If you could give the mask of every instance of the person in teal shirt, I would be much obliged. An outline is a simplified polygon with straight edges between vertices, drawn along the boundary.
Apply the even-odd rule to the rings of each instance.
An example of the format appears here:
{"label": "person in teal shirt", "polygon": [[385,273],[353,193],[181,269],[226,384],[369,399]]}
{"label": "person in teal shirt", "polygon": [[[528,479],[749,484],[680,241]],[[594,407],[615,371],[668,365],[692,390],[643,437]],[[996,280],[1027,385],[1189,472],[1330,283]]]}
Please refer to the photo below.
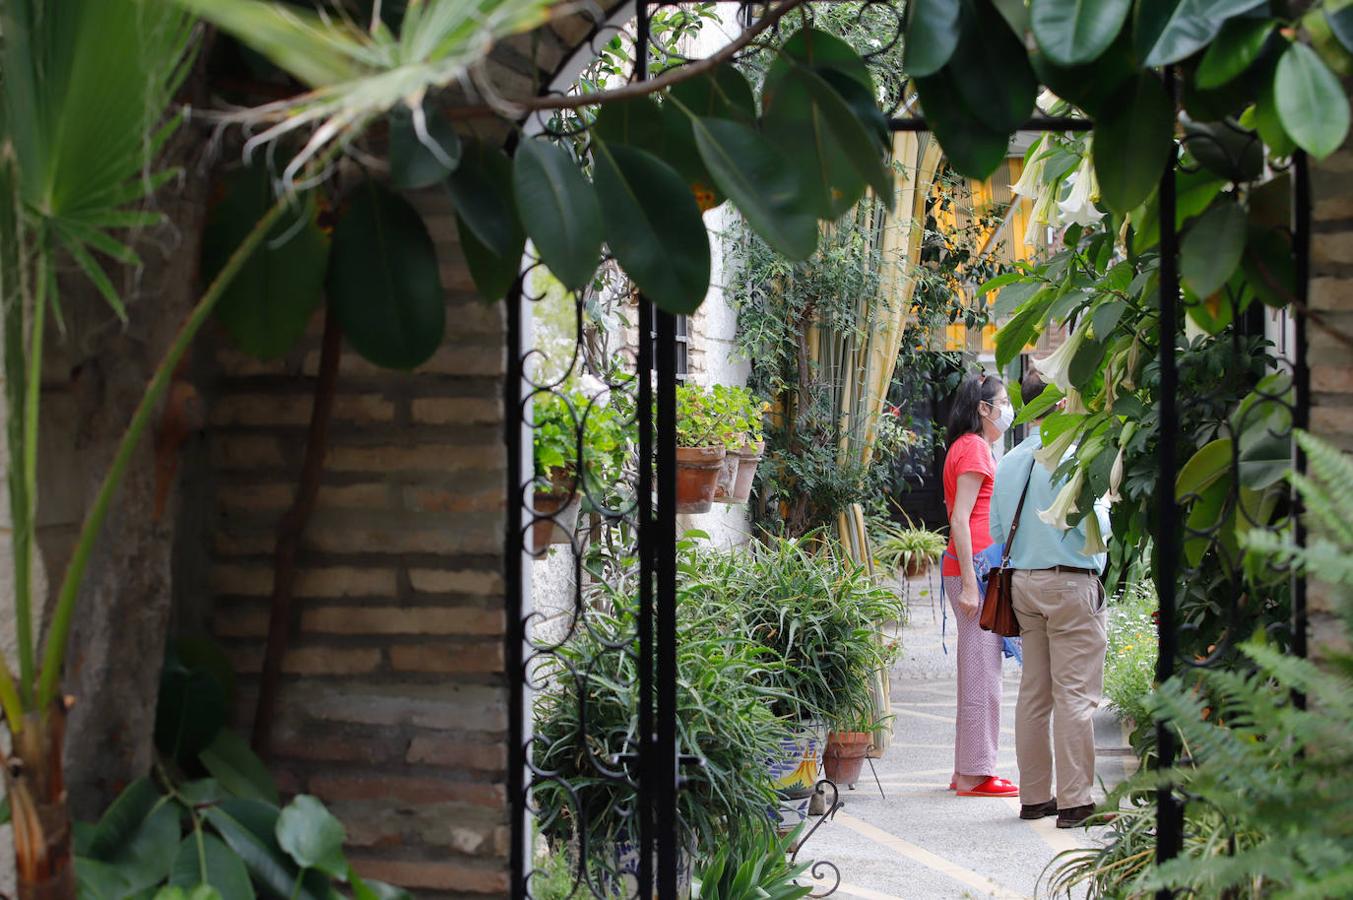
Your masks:
{"label": "person in teal shirt", "polygon": [[[1027,493],[1013,545],[1007,548],[1011,578],[1012,604],[1020,626],[1023,662],[1016,714],[1016,753],[1021,785],[1021,819],[1036,819],[1056,814],[1059,829],[1081,824],[1095,810],[1091,795],[1095,768],[1093,716],[1101,701],[1107,636],[1104,591],[1100,577],[1107,559],[1104,552],[1095,552],[1109,532],[1107,503],[1101,500],[1075,527],[1058,528],[1066,523],[1052,511],[1062,486],[1035,456],[1042,446],[1037,422],[1031,435],[1004,456],[997,467],[990,517],[992,539],[1005,542],[1027,481]],[[1046,386],[1037,373],[1029,373],[1020,384],[1025,405],[1039,396]],[[1086,526],[1092,516],[1098,522],[1098,534]],[[1056,780],[1056,797],[1053,793],[1054,756]],[[1087,546],[1088,531],[1096,546]]]}

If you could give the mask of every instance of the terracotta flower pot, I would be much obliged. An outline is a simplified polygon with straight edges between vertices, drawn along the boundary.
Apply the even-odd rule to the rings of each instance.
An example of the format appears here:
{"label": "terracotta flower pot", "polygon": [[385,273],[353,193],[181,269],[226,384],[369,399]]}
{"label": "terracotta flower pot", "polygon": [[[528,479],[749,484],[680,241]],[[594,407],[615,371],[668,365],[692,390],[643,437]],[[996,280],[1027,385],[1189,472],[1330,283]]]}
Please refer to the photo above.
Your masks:
{"label": "terracotta flower pot", "polygon": [[930,569],[933,563],[931,559],[924,557],[912,557],[906,564],[903,569],[903,574],[908,577],[917,577],[925,575]]}
{"label": "terracotta flower pot", "polygon": [[838,786],[853,786],[859,779],[865,758],[872,742],[870,732],[830,732],[827,741],[823,756],[823,761],[826,777]]}
{"label": "terracotta flower pot", "polygon": [[733,491],[734,502],[745,503],[749,501],[755,473],[763,456],[764,442],[746,445],[734,453],[738,463],[735,484]]}
{"label": "terracotta flower pot", "polygon": [[536,490],[533,497],[533,508],[538,519],[532,523],[532,545],[530,549],[533,556],[542,557],[551,544],[566,544],[571,543],[582,501],[582,492],[565,489]]}
{"label": "terracotta flower pot", "polygon": [[734,496],[740,461],[736,451],[727,451],[720,469],[718,477],[712,502],[730,504],[737,502]]}
{"label": "terracotta flower pot", "polygon": [[676,452],[676,512],[686,514],[708,512],[711,508],[717,483],[726,453],[724,447],[677,447]]}

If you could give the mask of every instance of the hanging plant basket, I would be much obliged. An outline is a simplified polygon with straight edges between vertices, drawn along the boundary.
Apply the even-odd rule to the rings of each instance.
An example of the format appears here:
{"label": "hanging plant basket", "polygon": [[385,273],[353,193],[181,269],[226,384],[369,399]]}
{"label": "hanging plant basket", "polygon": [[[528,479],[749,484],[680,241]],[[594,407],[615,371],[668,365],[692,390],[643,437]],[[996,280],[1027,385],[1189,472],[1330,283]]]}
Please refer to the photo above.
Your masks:
{"label": "hanging plant basket", "polygon": [[850,731],[852,732],[829,732],[823,756],[824,770],[827,778],[837,785],[849,787],[854,785],[859,779],[864,762],[873,740],[869,732]]}
{"label": "hanging plant basket", "polygon": [[724,447],[677,447],[676,452],[676,511],[683,514],[704,513],[711,509],[717,484],[726,454]]}

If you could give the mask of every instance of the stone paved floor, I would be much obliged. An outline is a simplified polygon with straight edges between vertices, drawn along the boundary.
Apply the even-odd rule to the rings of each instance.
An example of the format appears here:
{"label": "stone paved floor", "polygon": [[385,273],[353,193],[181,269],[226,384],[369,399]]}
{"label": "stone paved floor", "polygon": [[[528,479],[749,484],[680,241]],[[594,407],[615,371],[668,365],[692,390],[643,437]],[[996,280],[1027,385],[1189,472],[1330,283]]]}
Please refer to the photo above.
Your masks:
{"label": "stone paved floor", "polygon": [[[928,592],[938,590],[937,578],[930,586],[921,578],[911,584],[911,621],[903,631],[903,654],[893,672],[894,741],[883,759],[876,761],[877,785],[867,766],[855,790],[842,792],[843,807],[803,846],[801,858],[829,860],[840,868],[842,882],[836,896],[872,900],[946,900],[950,898],[1027,898],[1036,896],[1039,875],[1058,852],[1092,843],[1094,835],[1083,830],[1057,830],[1051,818],[1029,823],[1018,818],[1019,800],[956,797],[946,789],[953,762],[955,681],[954,658],[941,650],[938,599]],[[1108,713],[1097,720],[1098,777],[1111,787],[1125,776],[1125,764],[1134,763],[1121,728]],[[1015,780],[1013,714],[1019,675],[1018,663],[1007,659],[999,774]],[[952,626],[947,637],[952,651]]]}

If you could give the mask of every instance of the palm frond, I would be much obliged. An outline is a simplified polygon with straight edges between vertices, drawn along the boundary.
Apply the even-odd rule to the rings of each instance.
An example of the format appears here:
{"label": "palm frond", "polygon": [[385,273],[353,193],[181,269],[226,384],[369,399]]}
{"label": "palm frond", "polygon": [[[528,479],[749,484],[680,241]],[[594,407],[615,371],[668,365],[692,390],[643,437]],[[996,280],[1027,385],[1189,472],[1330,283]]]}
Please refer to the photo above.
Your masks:
{"label": "palm frond", "polygon": [[266,127],[246,145],[246,152],[300,130],[310,129],[310,139],[283,172],[287,182],[320,150],[334,141],[347,142],[372,120],[404,105],[421,117],[424,95],[467,80],[471,66],[485,58],[496,40],[540,25],[553,0],[428,0],[408,6],[397,37],[379,22],[367,31],[345,18],[323,17],[267,0],[175,0],[178,4],[228,32],[312,88],[301,96],[222,116],[227,123]]}

